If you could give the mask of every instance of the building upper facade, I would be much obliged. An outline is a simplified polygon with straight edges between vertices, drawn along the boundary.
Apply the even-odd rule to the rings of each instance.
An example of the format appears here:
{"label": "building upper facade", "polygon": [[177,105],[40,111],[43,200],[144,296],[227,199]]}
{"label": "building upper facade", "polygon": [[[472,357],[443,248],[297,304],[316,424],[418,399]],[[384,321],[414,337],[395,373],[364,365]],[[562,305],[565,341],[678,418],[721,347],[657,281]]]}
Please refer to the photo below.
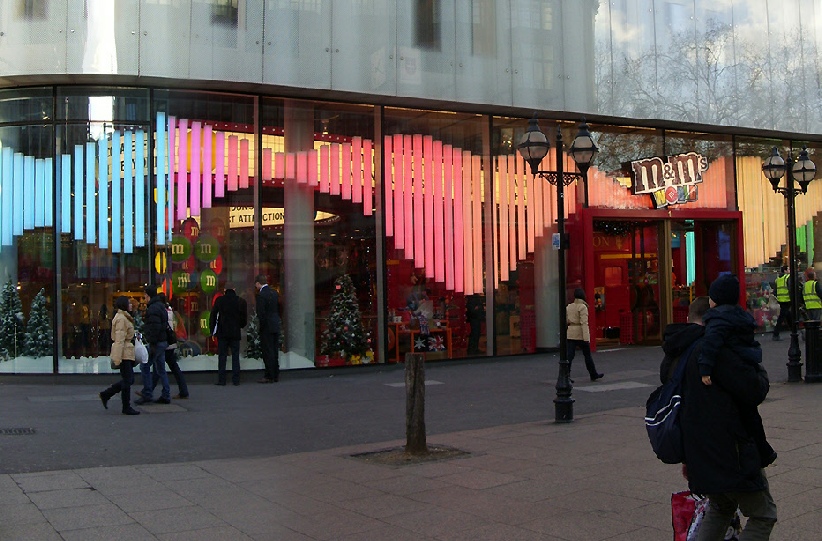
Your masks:
{"label": "building upper facade", "polygon": [[632,119],[670,121],[709,126],[742,127],[805,134],[822,133],[820,59],[822,0],[447,0],[5,0],[0,0],[0,87],[76,81],[105,84],[142,84],[146,81],[175,81],[175,85],[228,89],[252,85],[265,92],[339,98],[365,96],[373,103],[446,103],[453,109],[506,113],[525,110],[554,111]]}

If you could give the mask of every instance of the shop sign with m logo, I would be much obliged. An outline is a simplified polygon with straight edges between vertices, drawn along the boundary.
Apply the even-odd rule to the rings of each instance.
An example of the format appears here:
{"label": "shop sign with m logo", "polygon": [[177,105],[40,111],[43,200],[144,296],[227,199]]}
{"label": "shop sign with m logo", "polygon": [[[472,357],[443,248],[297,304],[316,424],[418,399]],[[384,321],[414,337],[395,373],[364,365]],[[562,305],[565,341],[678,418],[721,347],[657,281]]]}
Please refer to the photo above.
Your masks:
{"label": "shop sign with m logo", "polygon": [[694,152],[690,152],[665,158],[659,157],[648,158],[630,162],[633,181],[632,191],[636,195],[649,193],[656,208],[665,207],[669,205],[686,203],[697,199],[697,185],[703,182],[703,174],[708,168],[708,162],[705,157]]}

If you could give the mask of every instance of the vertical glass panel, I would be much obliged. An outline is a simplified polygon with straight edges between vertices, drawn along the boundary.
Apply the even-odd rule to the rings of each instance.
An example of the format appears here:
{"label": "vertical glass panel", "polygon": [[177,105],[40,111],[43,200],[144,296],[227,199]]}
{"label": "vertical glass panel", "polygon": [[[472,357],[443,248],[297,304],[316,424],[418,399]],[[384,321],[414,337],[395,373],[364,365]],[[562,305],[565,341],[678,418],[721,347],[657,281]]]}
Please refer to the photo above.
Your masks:
{"label": "vertical glass panel", "polygon": [[[53,285],[55,265],[54,250],[54,227],[38,219],[38,206],[42,205],[48,193],[46,184],[54,181],[45,173],[46,162],[50,167],[53,148],[53,132],[51,126],[27,125],[0,128],[0,246],[0,359],[0,373],[52,373],[54,360],[53,349],[55,299]],[[29,215],[35,220],[22,220],[23,228],[16,232],[10,225],[25,215]],[[22,199],[15,196],[18,190],[26,194]],[[15,162],[28,165],[15,168]],[[52,205],[50,197],[46,204]]]}
{"label": "vertical glass panel", "polygon": [[469,115],[390,109],[385,112],[384,151],[384,193],[386,220],[387,301],[389,318],[388,353],[390,362],[402,361],[406,352],[428,351],[427,359],[457,358],[487,354],[494,347],[486,338],[490,334],[485,315],[486,296],[485,285],[485,221],[483,202],[487,198],[482,160],[482,117]]}
{"label": "vertical glass panel", "polygon": [[542,108],[563,109],[562,56],[562,30],[558,19],[560,8],[558,0],[541,1],[535,0],[511,0],[511,32],[514,37],[512,54],[514,71],[513,85],[514,104],[539,104]]}
{"label": "vertical glass panel", "polygon": [[68,8],[67,2],[5,2],[0,13],[0,26],[3,30],[2,41],[3,45],[0,49],[0,63],[3,67],[3,75],[26,75],[64,73],[66,69],[66,27]]}
{"label": "vertical glass panel", "polygon": [[[153,272],[154,280],[165,292],[174,311],[180,365],[183,370],[215,370],[217,366],[217,344],[211,333],[209,322],[214,301],[228,289],[233,289],[249,306],[253,306],[254,260],[254,204],[258,172],[256,125],[254,113],[254,98],[227,94],[174,91],[157,91],[153,105],[159,119],[166,123],[162,132],[163,141],[155,141],[155,146],[165,144],[165,175],[158,171],[160,182],[166,182],[168,223],[171,229],[171,240],[165,244],[157,243]],[[246,332],[239,345],[242,369],[259,369],[263,363],[247,356]]]}
{"label": "vertical glass panel", "polygon": [[[109,74],[136,75],[140,73],[139,67],[140,53],[139,43],[140,39],[140,5],[136,2],[121,3],[104,0],[69,0],[67,44],[68,72],[80,74]],[[61,27],[57,36],[67,32]],[[57,4],[49,1],[48,5]]]}
{"label": "vertical glass panel", "polygon": [[374,175],[374,113],[372,107],[291,100],[264,100],[263,110],[262,219],[260,226],[260,271],[268,277],[269,284],[283,294],[283,344],[280,362],[282,369],[385,362],[376,347],[378,330],[377,269]]}
{"label": "vertical glass panel", "polygon": [[236,0],[195,0],[191,5],[191,24],[195,31],[192,37],[191,49],[197,52],[190,59],[189,73],[191,78],[204,79],[220,79],[236,81],[260,81],[262,73],[263,2],[252,2]]}
{"label": "vertical glass panel", "polygon": [[331,42],[332,38],[331,21],[331,0],[298,1],[297,2],[267,1],[264,16],[263,83],[291,85],[300,87],[331,88]]}
{"label": "vertical glass panel", "polygon": [[734,23],[734,11],[730,5],[708,0],[696,0],[694,7],[695,16],[694,41],[697,51],[702,51],[697,56],[696,82],[699,99],[696,104],[699,122],[711,124],[734,124],[738,122],[740,110],[745,108],[744,101],[750,96],[739,93],[744,84],[739,78],[740,69],[736,55]]}
{"label": "vertical glass panel", "polygon": [[444,99],[455,99],[456,33],[455,0],[415,0],[397,3],[397,90],[400,95]]}
{"label": "vertical glass panel", "polygon": [[336,90],[343,90],[372,93],[384,95],[395,95],[397,90],[396,33],[393,31],[396,19],[396,8],[394,2],[344,0],[335,2],[335,8],[332,13],[332,87]]}
{"label": "vertical glass panel", "polygon": [[[708,86],[711,78],[715,77],[715,59],[711,56],[719,53],[713,43],[705,44],[701,38],[707,29],[695,27],[693,0],[655,0],[653,8],[652,19],[654,24],[655,46],[652,57],[646,59],[655,66],[656,78],[657,111],[665,118],[695,122],[699,120],[701,111],[712,107],[716,85]],[[704,79],[708,82],[698,89],[698,83]]]}
{"label": "vertical glass panel", "polygon": [[456,2],[457,15],[456,38],[456,100],[479,103],[510,103],[512,99],[511,75],[512,71],[510,13],[505,3],[492,0],[464,0]]}
{"label": "vertical glass panel", "polygon": [[805,101],[807,84],[818,85],[813,79],[808,68],[813,64],[804,56],[803,43],[803,29],[810,31],[811,19],[806,18],[812,13],[802,13],[799,9],[799,0],[788,0],[779,3],[767,2],[766,9],[768,29],[767,35],[769,56],[768,64],[771,68],[772,102],[775,118],[774,129],[794,132],[807,130],[807,102]]}
{"label": "vertical glass panel", "polygon": [[600,114],[613,115],[617,107],[616,99],[621,94],[615,84],[616,77],[615,68],[615,59],[613,55],[614,44],[622,38],[615,30],[612,20],[612,7],[614,3],[607,0],[600,0],[595,18],[594,31],[595,50],[594,55],[594,69],[597,109]]}
{"label": "vertical glass panel", "polygon": [[141,2],[139,18],[141,33],[139,44],[140,60],[140,75],[149,76],[174,77],[184,79],[189,77],[189,71],[191,48],[191,14],[192,4],[191,0],[161,1],[149,1],[145,0]]}

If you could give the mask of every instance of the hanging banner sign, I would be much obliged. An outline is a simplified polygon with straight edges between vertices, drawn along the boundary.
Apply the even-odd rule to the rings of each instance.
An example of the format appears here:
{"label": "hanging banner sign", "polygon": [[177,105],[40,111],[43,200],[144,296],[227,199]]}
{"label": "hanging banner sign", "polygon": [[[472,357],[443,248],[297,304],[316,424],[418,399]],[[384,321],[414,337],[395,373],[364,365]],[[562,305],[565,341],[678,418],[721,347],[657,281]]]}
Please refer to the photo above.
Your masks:
{"label": "hanging banner sign", "polygon": [[703,182],[703,174],[708,168],[708,158],[694,152],[672,156],[666,158],[656,157],[630,162],[633,179],[632,191],[635,195],[644,194],[650,194],[654,203],[657,208],[697,200],[697,185]]}

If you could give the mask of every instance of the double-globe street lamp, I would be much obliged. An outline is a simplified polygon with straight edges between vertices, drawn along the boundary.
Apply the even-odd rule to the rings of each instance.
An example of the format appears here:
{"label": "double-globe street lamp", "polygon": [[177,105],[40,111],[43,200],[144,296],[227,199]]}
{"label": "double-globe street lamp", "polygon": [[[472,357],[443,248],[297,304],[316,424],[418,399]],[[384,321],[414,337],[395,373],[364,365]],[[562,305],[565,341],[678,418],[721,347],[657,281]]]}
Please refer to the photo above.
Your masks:
{"label": "double-globe street lamp", "polygon": [[536,115],[529,122],[529,127],[517,147],[524,160],[529,164],[532,175],[543,179],[557,187],[557,223],[559,240],[558,251],[558,296],[557,300],[559,321],[559,373],[556,386],[555,411],[555,420],[559,423],[567,423],[573,421],[573,410],[572,385],[570,379],[570,366],[567,355],[566,280],[566,269],[565,252],[568,243],[565,237],[564,187],[577,180],[582,180],[584,184],[584,205],[588,204],[587,172],[599,149],[594,141],[584,120],[580,124],[578,133],[567,152],[574,160],[580,173],[565,173],[563,166],[563,142],[561,128],[557,126],[555,151],[557,171],[539,170],[540,163],[549,151],[550,144],[546,136],[539,128]]}
{"label": "double-globe street lamp", "polygon": [[[797,382],[802,380],[801,371],[802,366],[798,335],[798,305],[800,297],[797,269],[796,246],[796,219],[795,196],[807,193],[808,186],[814,179],[816,172],[816,166],[810,159],[806,148],[803,148],[795,162],[789,152],[787,160],[783,160],[775,146],[771,154],[763,164],[762,169],[764,175],[770,182],[774,192],[782,194],[786,198],[788,219],[788,241],[790,275],[791,317],[791,336],[788,354],[788,382]],[[780,181],[787,171],[787,178],[786,186],[780,186]]]}

